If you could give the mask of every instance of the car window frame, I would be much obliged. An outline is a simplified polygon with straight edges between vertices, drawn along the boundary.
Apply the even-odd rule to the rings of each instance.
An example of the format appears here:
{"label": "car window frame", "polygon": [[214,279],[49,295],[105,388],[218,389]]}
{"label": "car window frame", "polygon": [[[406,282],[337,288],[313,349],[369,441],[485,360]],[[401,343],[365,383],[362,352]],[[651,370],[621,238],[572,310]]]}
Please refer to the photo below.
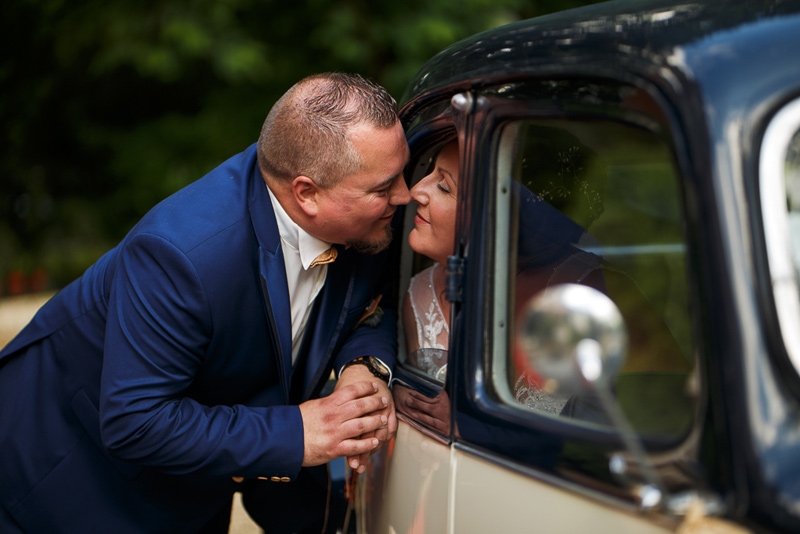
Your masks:
{"label": "car window frame", "polygon": [[[416,114],[409,118],[411,125],[406,134],[411,154],[406,170],[409,189],[413,186],[416,173],[412,168],[421,164],[421,160],[436,152],[438,149],[459,136],[459,128],[453,120],[453,111],[447,101],[439,102],[432,108],[436,113],[429,110],[422,114],[425,120],[420,120],[420,115]],[[446,394],[447,377],[443,383],[404,361],[407,353],[403,321],[398,321],[398,345],[399,355],[392,384],[393,388],[404,387],[433,399]],[[408,243],[408,234],[414,226],[413,221],[415,210],[413,206],[405,208],[400,259],[400,273],[398,307],[398,316],[403,317],[402,311],[403,299],[411,278],[418,270],[412,265],[420,256],[411,249]],[[444,433],[415,418],[404,411],[402,406],[396,406],[398,417],[424,434],[440,442],[450,443],[452,438],[452,424],[448,425],[448,432]],[[456,237],[454,245],[454,251],[459,247],[455,244],[460,241],[462,209],[459,204],[456,216]],[[454,322],[456,312],[451,302],[441,303],[451,307],[451,322]],[[459,181],[459,195],[463,193],[464,180]],[[460,157],[463,163],[464,154],[460,146]],[[451,325],[450,344],[452,344],[453,329]]]}
{"label": "car window frame", "polygon": [[[528,433],[541,439],[560,439],[573,444],[589,444],[608,457],[625,449],[618,430],[608,427],[579,426],[556,418],[544,416],[531,417],[516,408],[505,405],[491,384],[492,341],[487,341],[471,351],[478,339],[475,332],[485,328],[481,333],[500,327],[501,333],[493,332],[492,340],[506,336],[507,317],[496,317],[493,309],[477,310],[483,302],[491,301],[490,307],[494,306],[495,297],[474,288],[489,287],[491,279],[502,277],[495,262],[497,243],[494,225],[497,219],[497,186],[492,179],[471,180],[469,198],[480,199],[469,212],[477,220],[469,230],[467,241],[472,249],[472,261],[467,262],[465,277],[468,287],[462,306],[470,308],[470,314],[463,314],[463,334],[456,339],[457,351],[450,354],[460,367],[453,385],[456,448],[469,451],[493,462],[507,464],[526,472],[533,468],[538,473],[550,472],[553,466],[522,461],[507,450],[464,431],[468,420]],[[476,173],[490,173],[496,166],[496,133],[508,120],[535,119],[567,119],[593,117],[618,120],[656,129],[669,138],[667,145],[673,153],[680,204],[685,207],[686,155],[681,152],[683,140],[669,109],[655,91],[644,84],[636,84],[636,88],[641,89],[659,104],[663,118],[640,122],[642,115],[597,113],[587,109],[564,109],[555,104],[529,106],[523,110],[512,100],[505,98],[509,91],[489,88],[488,94],[475,95],[475,100],[483,103],[483,109],[476,110],[467,121],[471,126],[470,147],[492,146],[491,150],[481,152],[472,149],[470,161]],[[646,443],[648,451],[675,455],[692,450],[702,427],[707,392],[703,387],[696,404],[696,412],[691,426],[679,440],[651,440]],[[692,273],[694,269],[693,240],[685,235],[688,292],[692,291],[694,284]],[[692,313],[690,324],[692,345],[699,354],[695,365],[700,377],[704,374],[696,319]],[[620,491],[620,482],[607,472],[597,478]],[[469,319],[480,314],[487,318],[488,327]],[[691,216],[685,212],[684,217],[688,225]]]}

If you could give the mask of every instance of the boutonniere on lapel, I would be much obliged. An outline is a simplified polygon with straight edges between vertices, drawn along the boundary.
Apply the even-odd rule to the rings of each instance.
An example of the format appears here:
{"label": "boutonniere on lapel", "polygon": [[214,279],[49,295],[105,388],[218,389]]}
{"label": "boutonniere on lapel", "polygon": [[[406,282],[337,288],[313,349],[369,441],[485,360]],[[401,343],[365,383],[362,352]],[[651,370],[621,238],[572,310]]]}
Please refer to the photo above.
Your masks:
{"label": "boutonniere on lapel", "polygon": [[370,302],[354,327],[354,329],[364,326],[377,327],[381,321],[383,313],[383,309],[378,306],[379,303],[383,295],[379,295]]}

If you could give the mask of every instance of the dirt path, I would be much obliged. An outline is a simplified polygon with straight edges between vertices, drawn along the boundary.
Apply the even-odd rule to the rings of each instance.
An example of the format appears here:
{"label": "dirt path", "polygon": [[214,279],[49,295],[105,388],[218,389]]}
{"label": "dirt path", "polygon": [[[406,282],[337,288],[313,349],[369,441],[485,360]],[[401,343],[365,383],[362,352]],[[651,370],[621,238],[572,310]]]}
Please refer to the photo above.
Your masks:
{"label": "dirt path", "polygon": [[8,297],[0,299],[0,347],[4,346],[28,323],[40,306],[44,304],[53,294],[51,291],[47,293],[41,293]]}

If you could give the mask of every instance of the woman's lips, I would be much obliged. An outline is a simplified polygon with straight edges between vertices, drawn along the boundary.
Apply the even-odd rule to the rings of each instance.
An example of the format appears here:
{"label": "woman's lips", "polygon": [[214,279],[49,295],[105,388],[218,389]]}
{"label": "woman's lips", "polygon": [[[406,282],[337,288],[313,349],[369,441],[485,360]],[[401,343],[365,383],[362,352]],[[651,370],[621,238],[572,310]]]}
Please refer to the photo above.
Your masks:
{"label": "woman's lips", "polygon": [[415,216],[414,220],[415,224],[430,224],[427,220],[422,217],[417,213]]}

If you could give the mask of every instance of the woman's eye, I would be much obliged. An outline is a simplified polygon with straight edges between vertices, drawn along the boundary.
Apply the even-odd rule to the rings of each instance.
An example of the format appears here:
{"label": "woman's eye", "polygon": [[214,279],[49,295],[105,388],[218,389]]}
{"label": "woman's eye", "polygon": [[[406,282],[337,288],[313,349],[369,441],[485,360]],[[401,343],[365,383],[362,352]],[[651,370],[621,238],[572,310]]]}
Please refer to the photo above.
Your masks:
{"label": "woman's eye", "polygon": [[451,193],[450,192],[449,188],[441,183],[439,183],[438,185],[437,183],[437,188],[441,191],[447,194]]}

